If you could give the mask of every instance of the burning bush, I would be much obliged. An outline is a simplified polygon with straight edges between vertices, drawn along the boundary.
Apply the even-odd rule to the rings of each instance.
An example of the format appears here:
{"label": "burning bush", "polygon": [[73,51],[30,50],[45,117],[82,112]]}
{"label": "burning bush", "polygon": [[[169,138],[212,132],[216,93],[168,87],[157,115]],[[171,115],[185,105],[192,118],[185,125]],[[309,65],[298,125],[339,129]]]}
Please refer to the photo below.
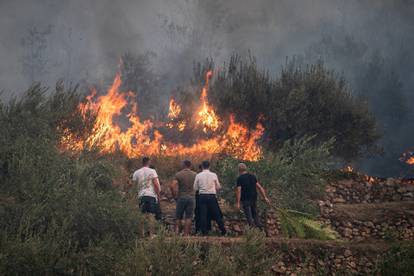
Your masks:
{"label": "burning bush", "polygon": [[[256,160],[260,158],[262,150],[258,142],[264,132],[261,123],[257,123],[255,128],[250,129],[235,120],[233,115],[229,115],[228,120],[218,117],[215,110],[208,101],[207,96],[209,85],[213,72],[209,70],[206,74],[205,84],[202,89],[199,105],[191,117],[182,118],[180,105],[171,98],[168,122],[146,120],[142,122],[137,113],[138,107],[133,94],[120,91],[121,83],[121,76],[117,74],[113,83],[105,95],[97,96],[96,89],[86,98],[86,102],[79,105],[77,111],[86,118],[89,113],[97,116],[88,137],[77,137],[70,129],[62,128],[63,133],[60,147],[67,150],[78,152],[95,148],[102,153],[113,153],[118,151],[130,158],[137,158],[143,155],[151,155],[182,156],[196,154],[206,154],[210,155],[222,153],[246,160]],[[183,135],[183,143],[176,143],[168,140],[168,132],[183,132],[187,129],[197,134],[191,139]],[[125,110],[129,110],[124,118],[127,122],[126,127],[121,127],[120,118],[124,114]]]}

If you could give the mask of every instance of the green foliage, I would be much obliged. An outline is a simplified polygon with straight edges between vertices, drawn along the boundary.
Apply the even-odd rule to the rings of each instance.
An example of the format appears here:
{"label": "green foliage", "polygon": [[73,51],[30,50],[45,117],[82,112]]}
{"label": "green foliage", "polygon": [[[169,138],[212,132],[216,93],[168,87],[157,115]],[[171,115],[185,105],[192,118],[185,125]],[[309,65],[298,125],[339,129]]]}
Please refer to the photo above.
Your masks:
{"label": "green foliage", "polygon": [[200,268],[200,248],[198,244],[194,243],[187,243],[176,237],[167,237],[161,230],[156,237],[148,240],[143,240],[137,241],[135,246],[129,249],[126,254],[126,257],[119,267],[121,274],[133,275],[142,275],[149,272],[154,275],[194,275]]}
{"label": "green foliage", "polygon": [[[274,204],[279,207],[314,213],[316,209],[313,200],[321,194],[325,182],[323,179],[324,171],[328,168],[330,159],[329,154],[333,142],[332,140],[315,146],[313,142],[314,137],[303,137],[303,138],[286,141],[278,152],[274,153],[268,153],[260,160],[256,162],[246,162],[250,172],[256,174],[259,182],[266,188]],[[215,167],[223,184],[223,195],[229,202],[234,203],[234,188],[237,175],[237,166],[238,160],[229,157],[218,161]]]}
{"label": "green foliage", "polygon": [[271,147],[278,148],[280,141],[301,137],[305,135],[311,136],[316,135],[315,142],[319,143],[335,138],[332,154],[347,160],[351,160],[373,149],[379,136],[374,118],[367,108],[366,103],[352,97],[344,79],[333,72],[328,70],[320,63],[306,67],[298,65],[293,62],[286,64],[279,76],[273,78],[265,71],[258,68],[253,57],[245,63],[239,56],[233,56],[227,65],[217,70],[217,76],[211,86],[209,97],[220,113],[232,113],[236,115],[236,119],[254,128],[257,121],[262,121],[266,130],[265,137],[269,138]]}
{"label": "green foliage", "polygon": [[407,245],[394,247],[387,253],[382,262],[379,266],[379,275],[411,275],[414,268],[414,247],[411,243]]}
{"label": "green foliage", "polygon": [[319,222],[311,215],[291,210],[285,210],[280,208],[277,210],[280,218],[281,223],[282,233],[287,237],[292,237],[309,239],[328,240],[332,240],[337,239],[338,234],[328,227],[323,225]]}
{"label": "green foliage", "polygon": [[63,92],[63,88],[49,97],[44,96],[45,89],[34,85],[20,101],[13,101],[8,105],[0,104],[0,127],[4,130],[0,134],[0,179],[0,208],[2,216],[0,223],[0,244],[1,248],[0,265],[0,274],[48,274],[82,272],[107,274],[113,263],[116,250],[133,241],[140,231],[140,218],[136,209],[128,204],[111,185],[115,170],[105,161],[82,154],[79,158],[71,158],[59,152],[57,147],[59,135],[56,129],[64,122],[76,128],[76,113],[74,109],[78,104],[79,95],[74,91]]}
{"label": "green foliage", "polygon": [[254,229],[247,232],[243,238],[243,242],[237,245],[232,249],[234,256],[236,264],[237,269],[243,273],[243,275],[262,275],[269,272],[270,268],[275,260],[275,256],[269,253],[268,249],[265,242],[265,235],[264,233]]}

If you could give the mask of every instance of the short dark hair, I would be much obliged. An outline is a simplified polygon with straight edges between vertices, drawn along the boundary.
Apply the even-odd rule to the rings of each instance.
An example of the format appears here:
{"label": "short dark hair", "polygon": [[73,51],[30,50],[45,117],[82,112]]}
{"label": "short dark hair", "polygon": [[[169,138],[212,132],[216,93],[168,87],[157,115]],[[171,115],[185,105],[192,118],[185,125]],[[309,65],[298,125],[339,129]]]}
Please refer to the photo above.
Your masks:
{"label": "short dark hair", "polygon": [[149,164],[150,158],[148,157],[144,157],[143,156],[142,163],[144,166]]}
{"label": "short dark hair", "polygon": [[186,168],[190,168],[192,164],[190,160],[185,160],[184,159],[183,164]]}
{"label": "short dark hair", "polygon": [[201,165],[203,169],[208,169],[210,166],[210,162],[206,160],[207,161],[203,161]]}

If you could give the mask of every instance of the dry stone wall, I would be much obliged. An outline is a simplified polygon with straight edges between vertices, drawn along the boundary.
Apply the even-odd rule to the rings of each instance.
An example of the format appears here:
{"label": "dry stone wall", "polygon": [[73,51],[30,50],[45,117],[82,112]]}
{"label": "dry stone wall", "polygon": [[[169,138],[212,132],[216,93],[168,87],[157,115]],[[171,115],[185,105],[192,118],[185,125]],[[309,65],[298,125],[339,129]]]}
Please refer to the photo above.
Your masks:
{"label": "dry stone wall", "polygon": [[346,240],[355,240],[359,241],[364,240],[378,239],[385,240],[414,240],[414,184],[412,180],[390,179],[380,179],[364,176],[360,176],[331,183],[326,187],[326,192],[325,199],[320,204],[321,217],[329,224]]}

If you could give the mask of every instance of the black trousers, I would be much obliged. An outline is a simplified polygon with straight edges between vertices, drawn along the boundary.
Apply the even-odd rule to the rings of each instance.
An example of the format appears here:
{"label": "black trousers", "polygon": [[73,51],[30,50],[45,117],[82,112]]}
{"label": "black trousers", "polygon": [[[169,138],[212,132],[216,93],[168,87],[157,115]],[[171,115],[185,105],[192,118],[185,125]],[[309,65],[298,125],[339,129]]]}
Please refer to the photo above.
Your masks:
{"label": "black trousers", "polygon": [[[197,233],[201,231],[201,225],[200,206],[199,193],[200,192],[196,191],[195,196],[195,209],[194,211],[195,215],[194,219],[195,223],[195,233]],[[210,231],[212,227],[211,226],[211,214],[208,213],[207,216],[207,231]]]}
{"label": "black trousers", "polygon": [[259,228],[263,227],[262,226],[260,222],[260,218],[258,217],[257,210],[257,200],[249,200],[247,201],[242,201],[242,204],[243,208],[247,221],[250,226],[255,226]]}
{"label": "black trousers", "polygon": [[210,214],[212,219],[216,221],[220,230],[222,235],[226,234],[226,228],[225,230],[222,214],[215,194],[199,194],[199,205],[200,223],[200,227],[203,235],[207,235],[209,230],[208,227],[208,214]]}

